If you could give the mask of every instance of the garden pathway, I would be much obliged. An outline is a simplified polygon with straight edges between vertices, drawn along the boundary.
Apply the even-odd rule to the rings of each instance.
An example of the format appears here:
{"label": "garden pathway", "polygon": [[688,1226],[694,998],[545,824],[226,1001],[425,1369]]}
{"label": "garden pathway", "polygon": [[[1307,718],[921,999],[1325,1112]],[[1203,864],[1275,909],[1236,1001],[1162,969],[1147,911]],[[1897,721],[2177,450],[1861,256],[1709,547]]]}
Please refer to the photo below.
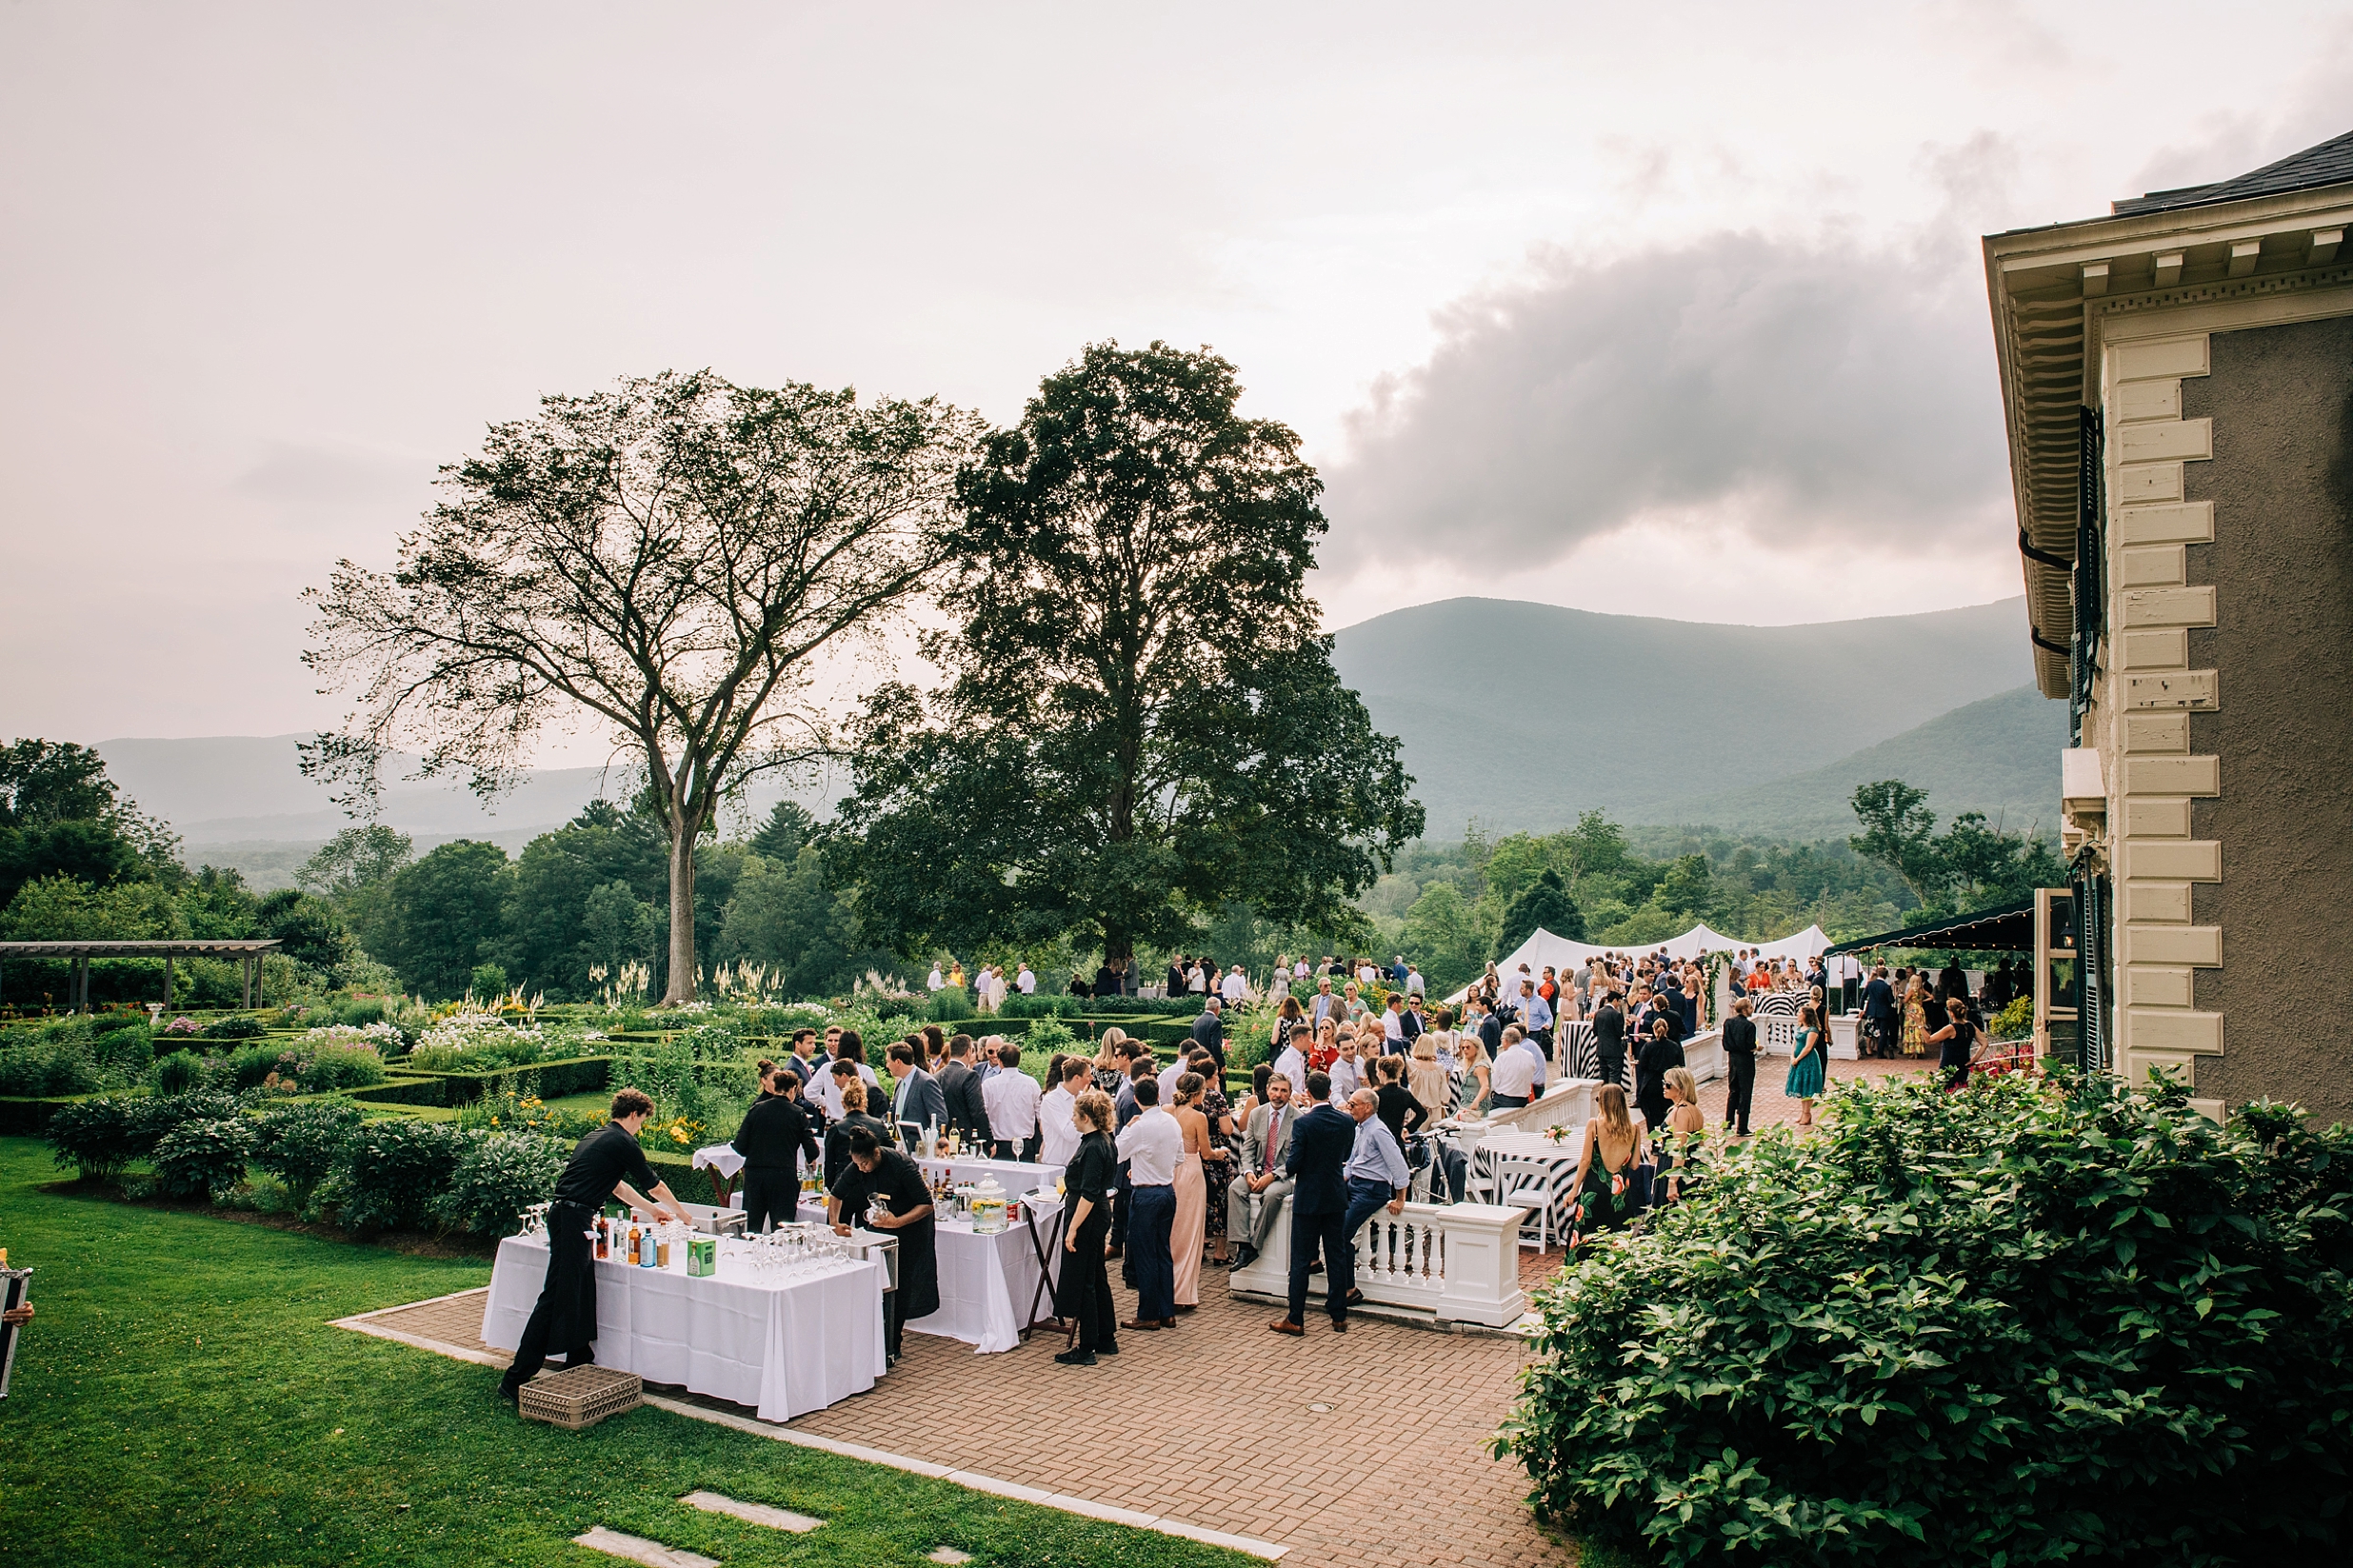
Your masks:
{"label": "garden pathway", "polygon": [[[958,1341],[909,1334],[907,1357],[875,1390],[789,1423],[791,1430],[1001,1478],[1043,1490],[1278,1543],[1294,1568],[1534,1568],[1574,1564],[1576,1552],[1538,1525],[1522,1501],[1524,1474],[1486,1456],[1482,1442],[1507,1413],[1528,1349],[1511,1338],[1461,1336],[1362,1319],[1342,1338],[1314,1319],[1304,1340],[1267,1333],[1268,1309],[1229,1300],[1214,1268],[1206,1275],[1202,1307],[1174,1331],[1126,1335],[1123,1355],[1092,1369],[1062,1369],[1048,1359],[1063,1341],[1043,1331],[1016,1352],[981,1357]],[[371,1315],[370,1323],[428,1346],[503,1365],[478,1340],[483,1291]],[[1751,1125],[1795,1121],[1797,1104],[1781,1094],[1786,1062],[1762,1062]],[[1928,1062],[1831,1062],[1839,1080],[1926,1071]],[[1522,1256],[1523,1282],[1532,1288],[1560,1264],[1560,1252]],[[1704,1084],[1701,1101],[1712,1126],[1721,1120],[1725,1085]],[[678,1401],[741,1417],[725,1402],[674,1395]]]}

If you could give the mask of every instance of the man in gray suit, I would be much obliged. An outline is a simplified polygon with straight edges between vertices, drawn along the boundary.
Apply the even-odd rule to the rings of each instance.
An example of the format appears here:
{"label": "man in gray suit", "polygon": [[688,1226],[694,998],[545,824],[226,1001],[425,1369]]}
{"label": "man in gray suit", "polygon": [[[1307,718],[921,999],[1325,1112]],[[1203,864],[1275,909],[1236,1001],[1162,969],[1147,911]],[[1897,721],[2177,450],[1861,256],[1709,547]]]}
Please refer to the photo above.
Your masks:
{"label": "man in gray suit", "polygon": [[903,1041],[888,1047],[886,1059],[887,1070],[894,1081],[891,1101],[893,1131],[898,1131],[897,1122],[912,1123],[919,1128],[945,1124],[947,1118],[946,1097],[935,1078],[916,1065],[914,1048]]}
{"label": "man in gray suit", "polygon": [[[1246,1124],[1243,1167],[1228,1186],[1228,1215],[1240,1239],[1235,1266],[1246,1267],[1263,1248],[1273,1227],[1282,1199],[1292,1191],[1294,1184],[1285,1168],[1296,1108],[1290,1102],[1292,1087],[1289,1078],[1279,1074],[1269,1077],[1266,1102],[1254,1109]],[[1254,1197],[1259,1205],[1255,1211],[1249,1207]]]}

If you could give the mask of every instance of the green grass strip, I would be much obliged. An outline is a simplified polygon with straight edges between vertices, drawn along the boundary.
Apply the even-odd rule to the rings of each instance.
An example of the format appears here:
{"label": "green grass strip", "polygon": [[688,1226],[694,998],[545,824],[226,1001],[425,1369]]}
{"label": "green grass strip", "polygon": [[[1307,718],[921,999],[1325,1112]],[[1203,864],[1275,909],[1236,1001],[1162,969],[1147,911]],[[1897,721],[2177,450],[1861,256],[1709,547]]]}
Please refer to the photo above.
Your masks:
{"label": "green grass strip", "polygon": [[[212,1565],[560,1563],[581,1568],[612,1561],[568,1543],[594,1523],[687,1548],[733,1565],[915,1565],[943,1544],[988,1563],[1051,1568],[1236,1568],[1253,1559],[1164,1535],[1095,1521],[644,1408],[577,1435],[521,1420],[491,1394],[496,1372],[329,1326],[331,1320],[484,1284],[487,1262],[425,1259],[194,1213],[130,1206],[61,1187],[43,1144],[0,1138],[0,1240],[13,1265],[33,1267],[37,1318],[21,1339],[11,1396],[0,1405],[0,1538],[9,1560],[108,1568],[162,1563]],[[675,1499],[701,1488],[824,1518],[822,1529],[798,1537],[685,1507]]]}

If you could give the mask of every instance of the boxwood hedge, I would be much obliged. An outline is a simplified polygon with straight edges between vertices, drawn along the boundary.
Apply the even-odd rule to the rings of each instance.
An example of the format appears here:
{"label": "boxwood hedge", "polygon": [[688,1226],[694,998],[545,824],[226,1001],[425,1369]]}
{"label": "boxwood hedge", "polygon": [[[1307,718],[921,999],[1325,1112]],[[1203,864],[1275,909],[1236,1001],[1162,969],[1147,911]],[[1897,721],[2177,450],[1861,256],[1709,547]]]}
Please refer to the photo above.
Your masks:
{"label": "boxwood hedge", "polygon": [[1527,1466],[1539,1511],[1664,1563],[1971,1565],[2115,1562],[2210,1565],[2343,1561],[2353,1539],[2353,1132],[2309,1132],[2292,1108],[2251,1106],[2224,1129],[2190,1112],[2178,1087],[2128,1091],[2109,1079],[2050,1087],[2009,1077],[1946,1095],[1924,1083],[1833,1089],[1825,1132],[1810,1141],[1773,1132],[1714,1164],[1698,1196],[1657,1216],[1644,1232],[1604,1240],[1539,1293],[1543,1351],[1495,1447]]}

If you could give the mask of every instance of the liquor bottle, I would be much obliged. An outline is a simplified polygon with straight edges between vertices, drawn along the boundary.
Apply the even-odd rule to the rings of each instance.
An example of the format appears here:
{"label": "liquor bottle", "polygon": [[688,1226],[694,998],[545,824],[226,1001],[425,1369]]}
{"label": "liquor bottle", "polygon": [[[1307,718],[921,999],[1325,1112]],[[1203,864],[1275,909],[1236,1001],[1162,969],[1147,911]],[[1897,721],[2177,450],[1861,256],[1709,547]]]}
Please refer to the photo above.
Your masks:
{"label": "liquor bottle", "polygon": [[607,1217],[600,1213],[594,1220],[594,1241],[593,1256],[598,1260],[608,1259],[609,1254],[608,1238],[608,1224]]}
{"label": "liquor bottle", "polygon": [[636,1225],[632,1223],[628,1238],[628,1250],[625,1256],[625,1261],[633,1265],[638,1262],[642,1242],[642,1233]]}

